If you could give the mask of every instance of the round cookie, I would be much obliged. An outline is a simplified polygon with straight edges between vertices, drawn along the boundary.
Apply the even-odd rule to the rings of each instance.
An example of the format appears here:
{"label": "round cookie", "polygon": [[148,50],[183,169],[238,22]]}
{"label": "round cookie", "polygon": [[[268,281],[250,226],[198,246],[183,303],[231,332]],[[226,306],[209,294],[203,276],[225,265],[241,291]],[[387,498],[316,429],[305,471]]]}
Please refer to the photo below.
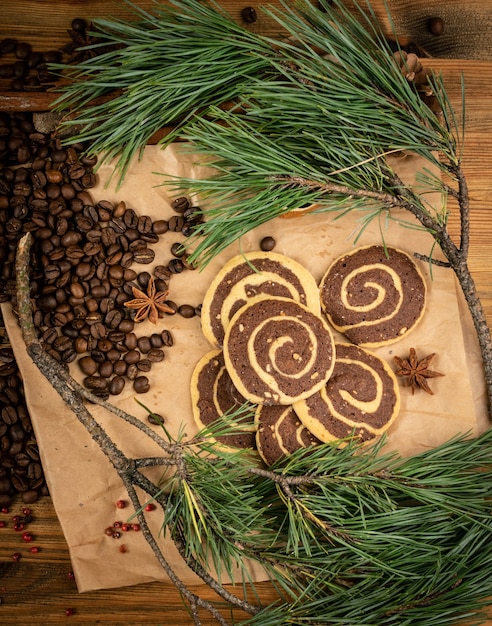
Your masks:
{"label": "round cookie", "polygon": [[244,397],[255,403],[288,405],[312,394],[324,385],[333,371],[335,356],[333,335],[326,321],[303,305],[291,299],[265,296],[259,296],[250,299],[232,318],[226,330],[223,349],[225,363],[234,385]]}
{"label": "round cookie", "polygon": [[289,257],[273,252],[256,251],[235,256],[226,263],[211,283],[203,299],[201,313],[202,332],[206,338],[214,347],[221,348],[223,344],[225,329],[233,315],[251,298],[263,294],[291,298],[307,306],[315,312],[320,314],[319,292],[315,279],[307,269]]}
{"label": "round cookie", "polygon": [[333,326],[355,344],[368,347],[375,347],[397,341],[413,329],[423,316],[426,302],[426,283],[419,269],[411,257],[403,251],[392,248],[375,245],[356,249],[337,259],[329,268],[320,282],[320,296],[322,309]]}
{"label": "round cookie", "polygon": [[[228,373],[224,363],[223,353],[219,350],[213,350],[204,355],[197,364],[194,369],[191,380],[191,392],[193,416],[198,427],[202,429],[221,419],[225,421],[224,415],[237,412],[247,402],[234,386]],[[255,434],[254,417],[251,411],[245,410],[243,415],[240,414],[227,420],[227,426],[237,426],[237,432],[221,435],[217,435],[213,438],[219,443],[232,448],[255,448]]]}
{"label": "round cookie", "polygon": [[397,378],[387,363],[376,355],[356,345],[336,343],[337,355],[333,374],[322,389],[305,400],[294,404],[294,410],[303,424],[321,441],[327,442],[348,437],[354,435],[364,442],[369,441],[379,436],[389,428],[396,418],[400,409],[400,396]]}
{"label": "round cookie", "polygon": [[259,405],[255,413],[256,435],[256,443],[258,452],[267,465],[273,465],[276,461],[289,455],[299,449],[318,445],[322,443],[301,423],[292,406],[270,405]]}

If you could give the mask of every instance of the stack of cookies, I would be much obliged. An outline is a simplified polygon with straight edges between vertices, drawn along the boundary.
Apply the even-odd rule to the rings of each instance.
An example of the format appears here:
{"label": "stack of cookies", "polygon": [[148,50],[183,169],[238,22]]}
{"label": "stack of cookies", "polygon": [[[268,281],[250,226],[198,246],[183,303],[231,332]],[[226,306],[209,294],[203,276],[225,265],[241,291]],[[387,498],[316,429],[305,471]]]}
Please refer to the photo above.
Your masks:
{"label": "stack of cookies", "polygon": [[[299,448],[356,437],[364,442],[373,440],[387,430],[396,418],[400,407],[399,389],[395,375],[386,362],[368,349],[396,341],[412,330],[423,316],[426,299],[426,284],[417,266],[410,256],[400,250],[381,246],[369,246],[352,251],[333,261],[318,285],[308,270],[289,257],[273,252],[253,252],[233,257],[220,271],[208,289],[202,305],[202,330],[212,349],[196,364],[191,383],[194,419],[200,428],[214,424],[214,437],[220,446],[256,448],[265,463],[271,465]],[[344,336],[344,341],[335,342],[334,329]],[[222,421],[228,425],[222,433],[217,426]]]}

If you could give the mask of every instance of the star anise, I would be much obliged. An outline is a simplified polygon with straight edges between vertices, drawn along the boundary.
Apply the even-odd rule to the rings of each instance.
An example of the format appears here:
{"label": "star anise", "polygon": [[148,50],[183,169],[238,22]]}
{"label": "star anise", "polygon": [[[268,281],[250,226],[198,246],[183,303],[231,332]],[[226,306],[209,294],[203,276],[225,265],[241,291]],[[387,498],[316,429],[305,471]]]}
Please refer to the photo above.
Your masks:
{"label": "star anise", "polygon": [[135,298],[123,304],[127,307],[137,311],[133,320],[138,323],[148,317],[149,321],[156,325],[158,320],[160,311],[166,313],[174,313],[174,309],[166,304],[169,292],[165,291],[156,292],[154,278],[150,277],[146,293],[136,287],[132,287],[133,294]]}
{"label": "star anise", "polygon": [[418,388],[422,389],[431,395],[435,395],[428,385],[427,379],[444,376],[444,374],[429,369],[430,364],[435,356],[435,352],[418,361],[415,348],[410,348],[408,359],[404,359],[394,356],[395,361],[400,368],[394,373],[399,376],[409,379],[407,383],[412,389],[412,395]]}

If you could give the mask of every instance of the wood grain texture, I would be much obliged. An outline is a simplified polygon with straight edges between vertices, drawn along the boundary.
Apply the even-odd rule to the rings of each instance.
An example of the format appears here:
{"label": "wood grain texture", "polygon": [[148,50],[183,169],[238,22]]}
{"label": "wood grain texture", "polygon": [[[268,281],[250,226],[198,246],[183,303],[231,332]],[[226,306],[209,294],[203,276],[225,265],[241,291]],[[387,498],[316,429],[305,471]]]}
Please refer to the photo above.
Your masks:
{"label": "wood grain texture", "polygon": [[[492,61],[490,0],[471,0],[465,4],[456,0],[412,0],[389,0],[398,32],[425,47],[435,57],[427,60],[435,69],[442,70],[448,91],[458,112],[461,104],[460,81],[463,74],[466,88],[466,133],[463,163],[470,190],[472,231],[471,236],[470,263],[490,324],[492,324],[492,109]],[[50,499],[45,498],[32,506],[34,519],[28,528],[35,538],[32,544],[23,543],[21,533],[14,532],[11,517],[22,510],[22,503],[15,503],[8,514],[0,514],[0,519],[7,522],[7,528],[0,528],[0,625],[67,624],[66,608],[73,608],[75,612],[68,624],[140,625],[145,624],[175,626],[192,624],[179,595],[170,584],[152,583],[128,588],[77,594],[75,582],[68,577],[71,568],[69,552]],[[28,40],[41,50],[54,48],[66,42],[66,31],[72,18],[122,14],[125,10],[123,4],[105,0],[68,1],[50,0],[28,1],[3,2],[0,21],[0,39],[8,36]],[[439,38],[429,38],[425,31],[427,18],[435,13],[445,20],[445,34]],[[239,20],[243,3],[235,1],[222,1],[223,5]],[[274,592],[267,583],[259,585],[261,599],[266,603],[276,598]],[[452,214],[450,228],[455,238],[459,235],[456,207],[451,204]],[[262,18],[252,27],[273,35],[272,24]],[[373,0],[379,15],[383,15],[383,0]],[[199,591],[205,598],[215,598],[208,589],[200,587]],[[212,626],[215,622],[203,613],[203,626]],[[150,9],[152,0],[139,0],[138,5]],[[40,553],[30,554],[30,545],[39,545]],[[18,551],[22,554],[19,562],[12,561],[12,554]],[[42,111],[46,105],[45,101],[36,105]],[[261,3],[250,2],[258,11]],[[5,93],[0,92],[0,107]],[[492,608],[488,624],[492,626]],[[20,99],[15,106],[23,106]]]}

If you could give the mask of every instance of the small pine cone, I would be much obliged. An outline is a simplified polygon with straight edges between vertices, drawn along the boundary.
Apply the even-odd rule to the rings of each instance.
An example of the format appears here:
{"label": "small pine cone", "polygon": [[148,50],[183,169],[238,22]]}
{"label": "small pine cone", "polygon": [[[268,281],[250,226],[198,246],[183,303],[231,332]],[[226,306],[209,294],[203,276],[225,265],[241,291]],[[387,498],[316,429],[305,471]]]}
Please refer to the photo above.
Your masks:
{"label": "small pine cone", "polygon": [[433,103],[433,111],[436,106],[436,101],[432,87],[429,81],[430,72],[423,67],[417,55],[413,53],[408,53],[403,50],[399,50],[392,54],[406,79],[414,84],[419,93],[424,101],[429,98]]}

